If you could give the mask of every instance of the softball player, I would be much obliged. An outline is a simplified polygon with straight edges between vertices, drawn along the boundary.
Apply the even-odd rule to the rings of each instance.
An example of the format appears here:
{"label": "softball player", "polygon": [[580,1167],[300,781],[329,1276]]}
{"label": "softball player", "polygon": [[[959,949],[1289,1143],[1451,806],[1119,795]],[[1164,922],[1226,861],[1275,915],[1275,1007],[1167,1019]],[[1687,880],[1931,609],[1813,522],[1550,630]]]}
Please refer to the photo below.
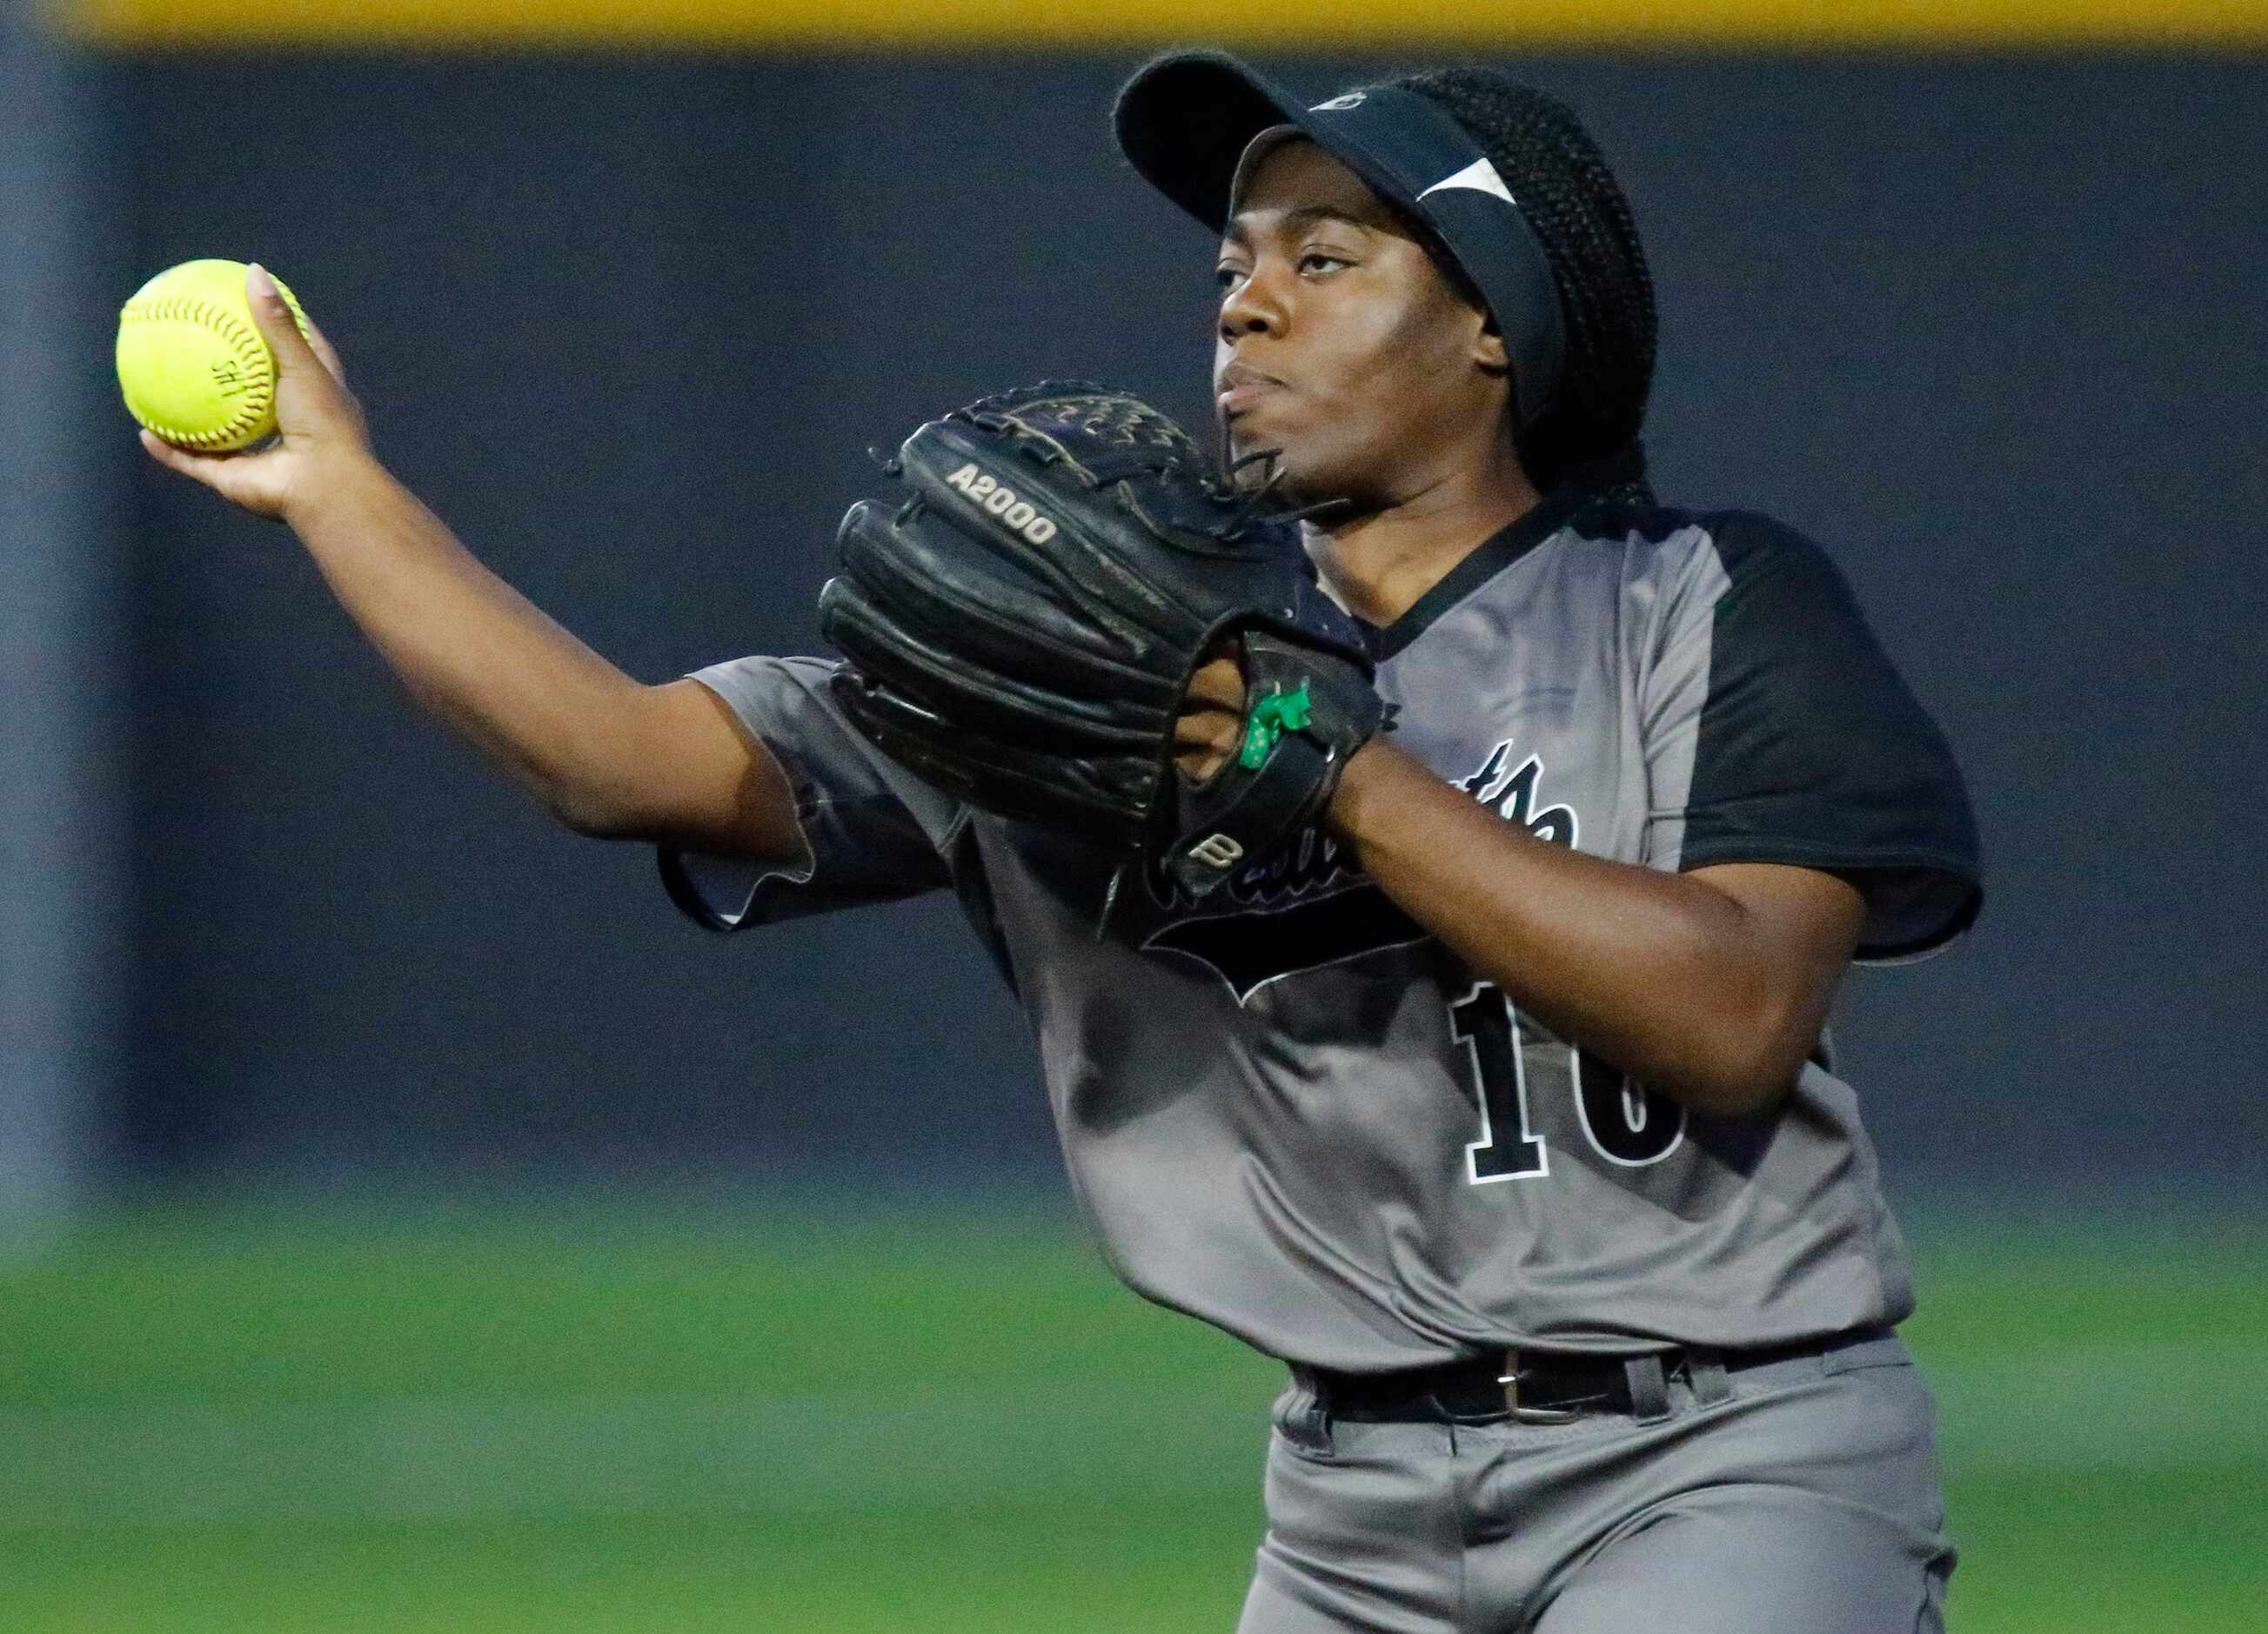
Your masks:
{"label": "softball player", "polygon": [[[1370,627],[1395,727],[1351,759],[1320,828],[1199,902],[1152,879],[1108,901],[1117,858],[1065,835],[975,812],[910,776],[848,725],[819,659],[743,658],[659,688],[626,679],[493,579],[374,461],[327,346],[309,350],[255,274],[254,306],[284,364],[278,447],[222,460],[151,445],[159,460],[296,528],[369,635],[423,697],[585,832],[656,839],[674,900],[718,929],[950,889],[1033,1020],[1074,1188],[1126,1281],[1288,1363],[1266,1470],[1268,1527],[1241,1627],[1250,1634],[1620,1633],[1656,1619],[1702,1634],[1935,1630],[1949,1571],[1927,1394],[1892,1329],[1912,1306],[1905,1262],[1851,1088],[1836,1076],[1823,1021],[1848,963],[1925,954],[1965,930],[1980,903],[1976,840],[1958,771],[1818,548],[1761,515],[1675,511],[1648,492],[1638,439],[1654,354],[1651,284],[1623,195],[1572,114],[1491,71],[1432,73],[1303,107],[1226,58],[1183,55],[1145,68],[1120,98],[1119,140],[1140,173],[1219,234],[1218,403],[1232,453],[1267,449],[1291,498],[1322,504],[1306,543],[1323,585]],[[1183,769],[1200,777],[1236,742],[1243,690],[1233,656],[1210,666],[1181,724]]]}

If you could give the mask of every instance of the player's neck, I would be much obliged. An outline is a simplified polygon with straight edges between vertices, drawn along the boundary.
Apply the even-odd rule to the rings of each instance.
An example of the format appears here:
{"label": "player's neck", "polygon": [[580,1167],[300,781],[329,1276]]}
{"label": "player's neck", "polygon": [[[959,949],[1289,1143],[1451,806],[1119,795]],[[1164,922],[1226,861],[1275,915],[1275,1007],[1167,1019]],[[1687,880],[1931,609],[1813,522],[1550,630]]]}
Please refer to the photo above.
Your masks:
{"label": "player's neck", "polygon": [[1307,526],[1307,548],[1325,589],[1351,614],[1377,627],[1389,626],[1470,553],[1534,507],[1540,497],[1514,461],[1467,470],[1422,487],[1394,504],[1328,526]]}

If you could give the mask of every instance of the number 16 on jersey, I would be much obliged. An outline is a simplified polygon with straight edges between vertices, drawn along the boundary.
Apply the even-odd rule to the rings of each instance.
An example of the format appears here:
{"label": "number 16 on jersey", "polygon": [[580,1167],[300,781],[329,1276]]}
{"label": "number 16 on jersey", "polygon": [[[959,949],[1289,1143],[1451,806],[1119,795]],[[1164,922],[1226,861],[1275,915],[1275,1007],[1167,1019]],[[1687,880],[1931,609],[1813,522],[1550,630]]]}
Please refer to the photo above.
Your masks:
{"label": "number 16 on jersey", "polygon": [[1666,1159],[1683,1141],[1686,1115],[1683,1107],[1580,1051],[1551,1039],[1520,1013],[1495,984],[1477,982],[1450,1010],[1453,1036],[1466,1047],[1479,1120],[1479,1138],[1466,1145],[1468,1178],[1474,1185],[1549,1175],[1551,1140],[1579,1130],[1587,1148],[1609,1163],[1624,1167],[1642,1167]]}

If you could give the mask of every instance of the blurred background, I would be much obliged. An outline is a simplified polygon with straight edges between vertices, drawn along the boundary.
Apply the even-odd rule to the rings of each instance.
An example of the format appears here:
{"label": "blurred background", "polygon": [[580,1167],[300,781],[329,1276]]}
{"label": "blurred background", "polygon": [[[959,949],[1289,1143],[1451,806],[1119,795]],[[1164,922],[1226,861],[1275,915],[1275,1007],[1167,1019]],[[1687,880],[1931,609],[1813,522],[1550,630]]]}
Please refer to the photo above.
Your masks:
{"label": "blurred background", "polygon": [[116,308],[148,275],[195,255],[262,260],[287,278],[342,350],[387,461],[504,576],[626,669],[656,680],[740,652],[809,651],[836,519],[874,479],[863,451],[962,399],[1048,372],[1114,378],[1203,418],[1211,246],[1116,158],[1105,118],[1115,85],[1161,44],[1226,43],[1315,95],[1443,59],[1505,63],[1583,112],[1633,198],[1660,286],[1664,350],[1647,439],[1666,498],[1772,511],[1823,541],[1970,773],[1988,854],[1984,921],[1940,959],[1852,977],[1836,1023],[1920,1266],[1923,1309],[1907,1330],[1939,1388],[1959,1572],[1953,1624],[1970,1630],[2252,1630],[2268,1625],[2268,986],[2259,972],[2268,509],[2268,3],[1571,1],[1233,16],[1173,0],[1096,10],[993,0],[362,1],[82,0],[0,22],[0,1630],[1228,1630],[1249,1567],[1272,1365],[1115,1286],[1069,1204],[1024,1026],[946,903],[911,904],[718,939],[669,909],[647,851],[567,836],[406,703],[291,539],[145,461],[109,373]]}

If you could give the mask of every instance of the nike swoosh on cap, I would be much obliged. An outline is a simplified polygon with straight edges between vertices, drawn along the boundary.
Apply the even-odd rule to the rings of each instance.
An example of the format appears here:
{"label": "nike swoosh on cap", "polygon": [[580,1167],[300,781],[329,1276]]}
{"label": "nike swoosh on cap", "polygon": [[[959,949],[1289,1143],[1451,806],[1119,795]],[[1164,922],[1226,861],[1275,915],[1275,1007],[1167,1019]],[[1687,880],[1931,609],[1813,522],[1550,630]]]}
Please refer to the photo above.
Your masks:
{"label": "nike swoosh on cap", "polygon": [[1502,179],[1487,158],[1482,157],[1462,169],[1425,188],[1418,195],[1420,200],[1434,193],[1449,189],[1467,189],[1483,192],[1501,198],[1508,204],[1517,204]]}

